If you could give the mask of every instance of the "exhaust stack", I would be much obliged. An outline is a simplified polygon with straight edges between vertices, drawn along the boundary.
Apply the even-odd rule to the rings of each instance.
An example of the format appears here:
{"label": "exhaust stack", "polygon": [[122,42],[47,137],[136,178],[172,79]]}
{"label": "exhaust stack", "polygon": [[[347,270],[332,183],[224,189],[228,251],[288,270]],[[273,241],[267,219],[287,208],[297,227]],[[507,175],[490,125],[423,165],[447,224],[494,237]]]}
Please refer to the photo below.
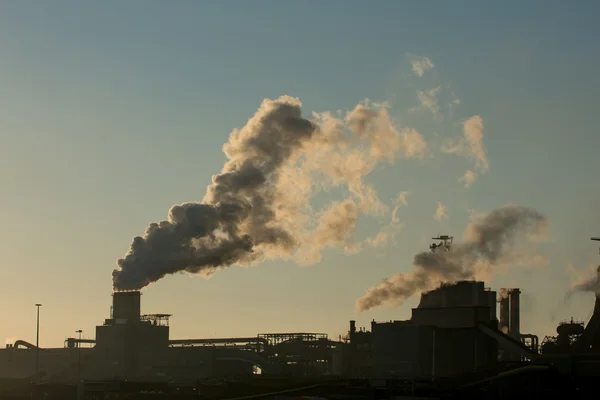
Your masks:
{"label": "exhaust stack", "polygon": [[517,288],[509,290],[510,315],[509,326],[509,335],[518,340],[520,340],[520,290]]}
{"label": "exhaust stack", "polygon": [[115,291],[113,294],[113,300],[112,317],[117,323],[136,322],[140,320],[141,314],[141,291]]}
{"label": "exhaust stack", "polygon": [[501,289],[500,291],[501,297],[499,301],[500,304],[499,309],[499,330],[508,335],[509,327],[509,321],[510,311],[509,302],[509,298],[507,294],[507,289]]}

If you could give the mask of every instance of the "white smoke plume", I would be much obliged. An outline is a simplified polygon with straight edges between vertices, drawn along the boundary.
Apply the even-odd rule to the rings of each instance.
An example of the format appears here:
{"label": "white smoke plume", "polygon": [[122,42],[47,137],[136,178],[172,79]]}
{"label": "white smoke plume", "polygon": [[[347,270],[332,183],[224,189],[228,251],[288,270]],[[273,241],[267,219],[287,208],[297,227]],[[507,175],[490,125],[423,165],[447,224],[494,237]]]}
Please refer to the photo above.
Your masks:
{"label": "white smoke plume", "polygon": [[448,218],[447,207],[440,201],[438,201],[436,211],[434,215],[434,219],[438,221],[440,221]]}
{"label": "white smoke plume", "polygon": [[407,197],[411,194],[407,191],[403,191],[398,194],[395,201],[395,205],[393,210],[392,213],[392,218],[391,222],[396,223],[400,222],[400,220],[397,214],[398,214],[399,209],[404,206],[408,205]]}
{"label": "white smoke plume", "polygon": [[477,174],[470,170],[467,170],[465,174],[460,178],[457,180],[462,183],[463,183],[466,188],[467,188],[471,187],[474,182],[475,182],[477,178]]}
{"label": "white smoke plume", "polygon": [[[482,117],[475,115],[470,118],[463,123],[463,137],[459,140],[445,144],[441,150],[443,152],[458,155],[474,161],[476,170],[483,174],[489,170],[489,163],[487,159],[486,150],[483,141],[483,135],[484,127]],[[468,188],[477,180],[477,174],[469,169],[462,178],[458,179]]]}
{"label": "white smoke plume", "polygon": [[390,241],[395,241],[395,236],[402,228],[401,220],[398,214],[400,208],[408,205],[407,197],[410,193],[406,191],[402,191],[396,196],[390,222],[383,227],[375,236],[365,239],[364,243],[370,247],[375,248],[379,248],[388,245]]}
{"label": "white smoke plume", "polygon": [[419,58],[411,61],[412,67],[413,72],[419,77],[422,77],[427,70],[434,68],[434,65],[432,61],[427,57],[421,57]]}
{"label": "white smoke plume", "polygon": [[439,114],[440,108],[438,104],[438,95],[440,91],[441,87],[437,87],[427,91],[418,91],[417,95],[420,105],[420,107],[431,112],[434,118],[437,118]]}
{"label": "white smoke plume", "polygon": [[[276,100],[264,100],[259,109],[243,128],[232,132],[223,150],[228,159],[219,174],[214,176],[202,201],[172,206],[167,220],[149,225],[144,236],[135,237],[125,257],[117,261],[118,268],[113,271],[113,285],[116,290],[140,289],[170,274],[184,272],[209,276],[218,269],[234,265],[250,265],[269,258],[292,258],[301,263],[312,263],[321,260],[321,250],[330,247],[342,247],[347,252],[359,251],[352,239],[358,215],[370,213],[381,214],[388,208],[380,201],[375,190],[362,180],[381,162],[393,163],[399,158],[420,158],[427,154],[427,144],[415,129],[397,129],[383,104],[360,104],[341,118],[330,113],[314,114],[312,120],[303,117],[300,100],[284,95]],[[351,195],[320,212],[313,212],[309,201],[316,191],[339,186],[345,186]]]}
{"label": "white smoke plume", "polygon": [[497,290],[497,301],[500,301],[508,298],[508,289],[504,288],[501,288]]}
{"label": "white smoke plume", "polygon": [[577,292],[590,292],[594,293],[600,297],[600,267],[593,264],[590,264],[586,271],[576,276],[573,269],[571,265],[572,274],[574,275],[574,279],[572,280],[568,293],[567,291],[566,299],[572,295]]}
{"label": "white smoke plume", "polygon": [[467,226],[462,243],[454,244],[451,251],[422,252],[415,255],[413,262],[414,270],[405,274],[397,274],[391,278],[385,280],[379,285],[368,290],[365,295],[358,299],[356,305],[358,311],[364,311],[385,304],[398,305],[417,293],[433,289],[442,283],[450,283],[475,277],[480,266],[492,266],[503,263],[506,259],[514,256],[512,251],[514,247],[516,239],[520,237],[527,238],[533,234],[541,236],[548,228],[547,221],[543,215],[531,208],[510,205],[493,211],[480,220],[472,222]]}

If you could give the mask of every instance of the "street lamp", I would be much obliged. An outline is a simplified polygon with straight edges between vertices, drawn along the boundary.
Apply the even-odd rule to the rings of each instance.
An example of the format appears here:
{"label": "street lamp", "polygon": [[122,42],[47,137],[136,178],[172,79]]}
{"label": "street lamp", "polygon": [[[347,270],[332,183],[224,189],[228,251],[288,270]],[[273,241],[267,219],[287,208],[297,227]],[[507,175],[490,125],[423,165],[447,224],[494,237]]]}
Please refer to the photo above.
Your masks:
{"label": "street lamp", "polygon": [[40,313],[40,307],[43,305],[38,303],[39,304],[35,304],[35,305],[37,309],[37,315],[36,334],[36,377],[39,373],[39,333]]}
{"label": "street lamp", "polygon": [[78,380],[81,380],[81,355],[80,350],[81,340],[82,330],[81,330],[74,331],[79,334],[79,339],[77,344],[78,362]]}

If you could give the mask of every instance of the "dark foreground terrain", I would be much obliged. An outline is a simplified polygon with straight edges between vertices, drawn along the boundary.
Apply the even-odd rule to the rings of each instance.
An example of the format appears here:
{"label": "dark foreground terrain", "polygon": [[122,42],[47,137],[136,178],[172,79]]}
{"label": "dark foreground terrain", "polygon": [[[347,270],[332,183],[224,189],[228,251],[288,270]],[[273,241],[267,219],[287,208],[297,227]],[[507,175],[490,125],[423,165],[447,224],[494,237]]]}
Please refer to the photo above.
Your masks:
{"label": "dark foreground terrain", "polygon": [[80,385],[43,382],[32,383],[26,380],[0,380],[0,400],[18,400],[33,399],[56,400],[153,399],[221,399],[292,399],[305,398],[328,399],[392,399],[396,398],[449,399],[535,399],[539,398],[566,399],[597,399],[597,375],[570,377],[560,374],[551,368],[542,368],[534,366],[525,366],[487,376],[480,374],[461,378],[432,381],[402,380],[388,380],[301,378],[256,376],[236,379],[215,379],[193,382],[178,383],[174,382],[136,382],[128,381],[84,382]]}

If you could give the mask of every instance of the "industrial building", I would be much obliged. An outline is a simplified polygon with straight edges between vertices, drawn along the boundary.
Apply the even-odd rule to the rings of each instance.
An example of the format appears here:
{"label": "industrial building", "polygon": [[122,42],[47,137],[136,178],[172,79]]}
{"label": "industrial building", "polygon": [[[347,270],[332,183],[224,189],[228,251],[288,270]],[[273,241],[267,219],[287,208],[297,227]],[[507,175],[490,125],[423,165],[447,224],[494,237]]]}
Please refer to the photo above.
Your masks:
{"label": "industrial building", "polygon": [[268,333],[246,338],[169,339],[169,314],[141,314],[141,293],[137,291],[114,292],[110,318],[96,328],[95,339],[67,338],[64,348],[52,349],[42,349],[20,340],[0,351],[0,376],[8,378],[22,378],[34,376],[54,381],[68,382],[80,379],[107,380],[129,379],[140,380],[168,380],[191,381],[213,376],[230,376],[251,375],[259,371],[265,374],[283,374],[295,376],[314,376],[341,373],[341,343],[332,342],[324,333]]}
{"label": "industrial building", "polygon": [[[500,360],[520,360],[528,357],[532,350],[527,347],[531,337],[536,344],[535,335],[521,334],[518,330],[519,314],[518,297],[514,296],[512,310],[500,308],[504,313],[508,312],[513,322],[512,327],[505,333],[498,329],[499,323],[497,316],[497,293],[485,287],[484,282],[472,281],[462,281],[452,284],[444,284],[434,290],[422,294],[418,306],[412,310],[411,320],[382,322],[372,321],[370,331],[363,329],[357,332],[353,320],[350,326],[350,344],[354,338],[358,342],[348,348],[353,354],[349,357],[354,360],[361,359],[356,364],[362,363],[363,370],[368,369],[368,374],[378,377],[399,377],[432,378],[456,375],[482,367],[493,365]],[[518,294],[518,288],[507,292]],[[354,365],[354,371],[359,371],[361,367]]]}
{"label": "industrial building", "polygon": [[[587,325],[573,320],[559,324],[556,337],[546,337],[540,345],[536,335],[520,332],[520,288],[492,290],[481,281],[462,281],[442,284],[434,290],[422,293],[417,307],[413,308],[410,320],[400,321],[371,322],[370,329],[356,327],[356,321],[350,321],[348,333],[341,341],[331,341],[325,333],[262,333],[252,337],[170,339],[169,314],[141,314],[141,291],[119,291],[113,293],[110,315],[96,330],[95,339],[67,338],[63,348],[43,349],[20,339],[0,351],[0,377],[4,379],[31,379],[56,384],[73,384],[84,381],[89,388],[109,382],[198,382],[214,377],[251,377],[260,372],[262,376],[283,377],[299,380],[309,378],[342,377],[346,379],[359,379],[410,382],[435,382],[453,379],[457,382],[476,375],[493,374],[523,365],[536,368],[533,374],[547,374],[557,369],[563,377],[592,380],[600,374],[600,297],[596,297],[594,312]],[[431,247],[431,251],[444,251],[445,242]]]}
{"label": "industrial building", "polygon": [[[560,357],[567,355],[600,354],[600,297],[596,296],[594,311],[587,325],[582,322],[562,322],[557,329],[558,337],[546,337],[540,346],[537,335],[521,332],[520,298],[521,290],[517,288],[502,288],[497,292],[485,287],[485,283],[476,281],[462,281],[443,285],[431,291],[422,293],[418,306],[412,310],[411,319],[404,321],[371,322],[370,331],[364,328],[357,329],[355,321],[351,321],[347,342],[347,373],[352,376],[369,376],[377,378],[401,378],[430,379],[456,377],[484,369],[499,368],[503,365],[525,362],[543,364],[564,365],[568,369],[573,358]],[[448,236],[440,236],[441,243],[430,246],[431,251],[448,251],[452,238]],[[600,282],[600,266],[598,272]]]}

